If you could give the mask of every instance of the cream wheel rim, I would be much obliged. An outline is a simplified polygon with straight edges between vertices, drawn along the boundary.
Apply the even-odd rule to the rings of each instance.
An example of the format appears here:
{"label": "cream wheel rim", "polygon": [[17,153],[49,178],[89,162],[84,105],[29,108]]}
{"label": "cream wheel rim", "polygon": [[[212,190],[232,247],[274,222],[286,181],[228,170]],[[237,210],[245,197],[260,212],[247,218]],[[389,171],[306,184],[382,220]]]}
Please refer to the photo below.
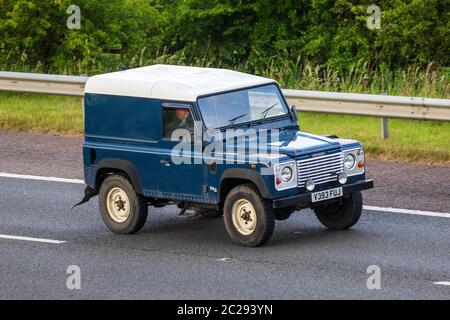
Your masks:
{"label": "cream wheel rim", "polygon": [[232,210],[232,220],[235,227],[242,235],[250,235],[254,230],[256,226],[257,222],[257,218],[256,211],[254,207],[251,202],[245,199],[241,199],[236,201],[233,205]]}
{"label": "cream wheel rim", "polygon": [[108,193],[107,198],[107,209],[110,216],[116,223],[121,223],[127,220],[130,214],[130,206],[129,199],[125,191],[118,187],[116,187],[111,189]]}

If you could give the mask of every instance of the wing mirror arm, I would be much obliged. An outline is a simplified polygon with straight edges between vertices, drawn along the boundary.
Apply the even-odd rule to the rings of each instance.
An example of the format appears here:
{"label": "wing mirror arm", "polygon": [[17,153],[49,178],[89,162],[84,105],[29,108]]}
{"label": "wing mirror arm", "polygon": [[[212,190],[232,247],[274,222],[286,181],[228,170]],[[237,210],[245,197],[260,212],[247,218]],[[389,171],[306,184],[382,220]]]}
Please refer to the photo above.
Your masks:
{"label": "wing mirror arm", "polygon": [[298,122],[298,120],[296,106],[294,105],[292,105],[290,110],[293,118],[294,119],[297,124]]}

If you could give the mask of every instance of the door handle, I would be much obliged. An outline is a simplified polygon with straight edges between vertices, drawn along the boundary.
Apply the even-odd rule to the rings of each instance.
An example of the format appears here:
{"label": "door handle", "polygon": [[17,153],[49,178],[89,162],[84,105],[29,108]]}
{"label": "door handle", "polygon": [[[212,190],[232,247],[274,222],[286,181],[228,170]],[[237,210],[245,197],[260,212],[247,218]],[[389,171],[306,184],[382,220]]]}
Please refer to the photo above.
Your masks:
{"label": "door handle", "polygon": [[171,165],[169,160],[165,159],[161,159],[163,160],[160,160],[160,163],[167,167],[169,167]]}

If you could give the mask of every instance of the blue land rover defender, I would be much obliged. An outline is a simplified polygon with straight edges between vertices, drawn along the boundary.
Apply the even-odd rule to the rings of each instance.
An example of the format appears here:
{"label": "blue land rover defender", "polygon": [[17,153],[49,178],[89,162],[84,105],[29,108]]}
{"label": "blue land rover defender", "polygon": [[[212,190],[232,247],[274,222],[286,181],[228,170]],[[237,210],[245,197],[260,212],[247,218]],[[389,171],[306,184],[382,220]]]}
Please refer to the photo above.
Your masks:
{"label": "blue land rover defender", "polygon": [[175,205],[182,210],[193,210],[202,215],[223,216],[226,230],[234,243],[246,246],[259,246],[268,241],[273,233],[275,220],[285,220],[296,210],[311,208],[324,226],[331,229],[346,229],[357,223],[362,211],[362,190],[372,188],[374,182],[365,178],[364,148],[357,141],[310,134],[300,131],[295,108],[289,108],[277,83],[273,80],[230,70],[162,65],[145,67],[95,76],[86,83],[84,103],[85,133],[83,148],[85,183],[85,201],[98,194],[100,212],[105,223],[112,232],[123,234],[135,233],[143,227],[147,218],[149,206],[156,207]]}

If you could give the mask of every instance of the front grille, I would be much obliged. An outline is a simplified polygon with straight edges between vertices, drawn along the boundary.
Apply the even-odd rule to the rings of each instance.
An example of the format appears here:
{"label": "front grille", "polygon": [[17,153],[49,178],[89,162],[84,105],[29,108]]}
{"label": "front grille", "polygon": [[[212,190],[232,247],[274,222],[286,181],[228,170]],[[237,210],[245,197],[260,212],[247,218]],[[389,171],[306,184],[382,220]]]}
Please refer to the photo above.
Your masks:
{"label": "front grille", "polygon": [[317,185],[329,182],[336,181],[339,173],[343,172],[343,153],[341,152],[331,154],[297,161],[298,179],[298,187],[304,187],[307,180],[310,179],[314,180],[315,184]]}

